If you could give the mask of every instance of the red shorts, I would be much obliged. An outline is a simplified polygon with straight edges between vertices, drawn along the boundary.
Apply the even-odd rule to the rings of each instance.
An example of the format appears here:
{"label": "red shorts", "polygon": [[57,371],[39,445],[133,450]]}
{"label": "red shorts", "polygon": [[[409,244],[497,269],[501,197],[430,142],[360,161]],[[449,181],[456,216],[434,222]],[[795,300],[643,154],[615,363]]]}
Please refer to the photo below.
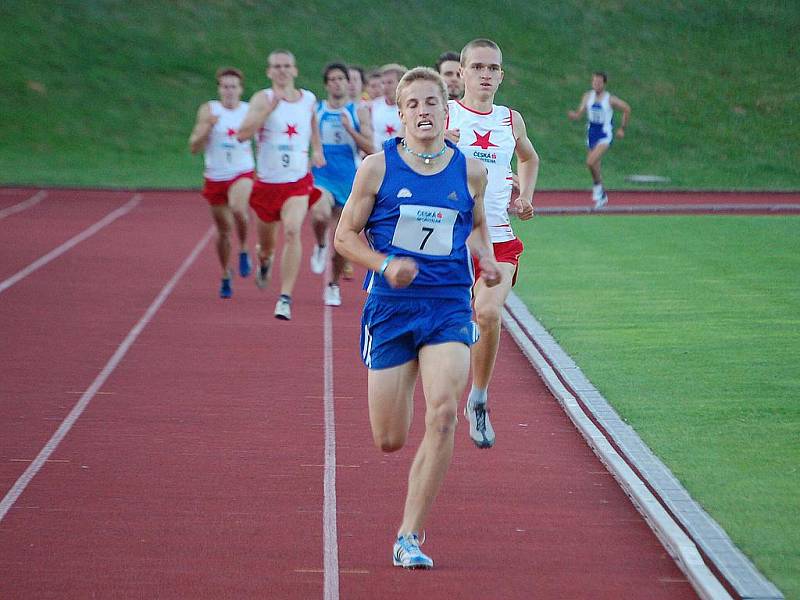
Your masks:
{"label": "red shorts", "polygon": [[[519,258],[524,250],[524,244],[517,238],[503,242],[498,242],[493,244],[495,259],[498,263],[506,263],[513,264],[515,268],[512,280],[512,286],[515,285],[517,278]],[[481,272],[478,261],[473,256],[473,263],[476,281],[479,277]]]}
{"label": "red shorts", "polygon": [[279,221],[282,208],[288,198],[296,196],[309,196],[309,207],[319,198],[318,193],[314,201],[310,200],[314,195],[313,178],[310,172],[306,176],[295,182],[283,183],[266,183],[256,179],[250,198],[250,205],[261,220],[265,222],[272,222]]}
{"label": "red shorts", "polygon": [[242,173],[229,180],[219,181],[213,181],[205,178],[202,195],[208,202],[211,206],[224,205],[228,205],[228,191],[232,184],[238,180],[244,178],[253,178],[253,171]]}

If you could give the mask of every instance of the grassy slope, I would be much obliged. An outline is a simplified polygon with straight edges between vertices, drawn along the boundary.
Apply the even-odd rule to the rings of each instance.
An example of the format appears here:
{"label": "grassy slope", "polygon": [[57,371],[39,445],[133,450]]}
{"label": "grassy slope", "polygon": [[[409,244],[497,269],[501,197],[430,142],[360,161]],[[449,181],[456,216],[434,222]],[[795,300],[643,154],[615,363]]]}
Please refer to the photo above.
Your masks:
{"label": "grassy slope", "polygon": [[797,499],[800,495],[800,372],[800,277],[800,218],[796,217],[610,217],[544,218],[516,228],[528,247],[518,293],[616,408],[741,547],[791,597],[800,597],[800,529],[797,518]]}
{"label": "grassy slope", "polygon": [[617,0],[588,5],[574,0],[546,4],[510,0],[503,11],[478,12],[485,3],[461,2],[447,6],[448,23],[425,3],[408,2],[402,14],[393,3],[364,4],[356,1],[290,3],[237,1],[157,3],[82,1],[49,2],[12,0],[0,6],[0,65],[5,75],[0,84],[0,108],[5,120],[0,132],[0,182],[146,186],[190,186],[198,183],[200,162],[187,154],[185,142],[198,104],[216,94],[211,75],[218,64],[238,64],[248,76],[247,95],[266,82],[262,72],[268,50],[285,46],[295,51],[301,71],[300,84],[320,91],[317,73],[326,61],[336,58],[370,64],[398,61],[408,65],[429,64],[443,49],[458,49],[470,38],[483,35],[495,38],[506,50],[506,79],[499,99],[522,110],[543,160],[540,187],[586,187],[581,125],[568,122],[565,115],[587,87],[591,68],[604,68],[611,74],[610,89],[631,103],[635,114],[626,139],[617,144],[606,160],[608,187],[622,187],[627,173],[654,173],[669,176],[674,187],[800,188],[800,97],[791,65],[798,63],[798,45],[791,33],[800,29],[800,10],[795,2],[685,1],[666,9],[664,3]]}

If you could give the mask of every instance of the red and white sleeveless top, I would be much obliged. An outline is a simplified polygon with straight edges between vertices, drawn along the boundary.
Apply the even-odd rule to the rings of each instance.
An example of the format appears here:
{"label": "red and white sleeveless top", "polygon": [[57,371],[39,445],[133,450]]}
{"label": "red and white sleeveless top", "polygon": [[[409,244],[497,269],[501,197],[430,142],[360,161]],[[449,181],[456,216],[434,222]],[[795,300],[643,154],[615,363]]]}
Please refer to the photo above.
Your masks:
{"label": "red and white sleeveless top", "polygon": [[[301,89],[301,97],[293,102],[281,101],[269,116],[257,134],[257,175],[259,180],[266,183],[288,183],[297,181],[306,176],[309,171],[309,148],[312,130],[312,119],[316,97],[310,91]],[[271,99],[273,89],[266,89],[267,101]]]}
{"label": "red and white sleeveless top", "polygon": [[512,188],[512,178],[511,161],[514,155],[516,144],[512,126],[512,114],[509,107],[494,105],[489,113],[478,112],[466,107],[457,100],[450,100],[447,105],[449,110],[447,128],[460,130],[458,147],[467,157],[481,160],[487,168],[488,182],[484,197],[484,208],[491,241],[494,243],[512,240],[516,237],[511,227],[507,210],[509,205]]}
{"label": "red and white sleeveless top", "polygon": [[227,109],[217,100],[213,100],[208,103],[212,115],[220,117],[213,127],[207,142],[204,154],[205,162],[204,178],[213,181],[228,181],[239,175],[253,170],[255,165],[252,148],[250,141],[240,142],[236,139],[236,135],[248,110],[248,102],[240,102],[235,109]]}
{"label": "red and white sleeveless top", "polygon": [[400,119],[398,105],[390,105],[386,103],[385,97],[380,97],[373,100],[370,106],[373,130],[373,143],[376,153],[383,150],[382,146],[385,141],[401,135],[402,123]]}

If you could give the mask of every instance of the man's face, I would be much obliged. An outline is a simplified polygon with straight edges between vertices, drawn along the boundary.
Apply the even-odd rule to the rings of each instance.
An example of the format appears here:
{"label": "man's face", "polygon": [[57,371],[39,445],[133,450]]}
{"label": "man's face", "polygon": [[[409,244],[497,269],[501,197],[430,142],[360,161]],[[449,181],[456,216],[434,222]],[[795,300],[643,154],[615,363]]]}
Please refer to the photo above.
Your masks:
{"label": "man's face", "polygon": [[339,100],[348,96],[348,80],[346,74],[339,69],[331,69],[326,76],[326,90],[330,98],[333,99]]}
{"label": "man's face", "polygon": [[404,87],[398,104],[401,120],[404,125],[407,136],[421,140],[434,139],[441,134],[444,129],[447,112],[445,100],[442,96],[442,89],[436,83],[426,80],[417,80]]}
{"label": "man's face", "polygon": [[226,105],[232,105],[238,103],[241,97],[243,90],[240,79],[234,75],[225,75],[220,78],[218,84],[218,93],[221,101]]}
{"label": "man's face", "polygon": [[349,78],[348,93],[351,100],[360,100],[363,89],[363,83],[361,73],[358,69],[348,69]]}
{"label": "man's face", "polygon": [[383,96],[383,84],[381,76],[376,76],[368,79],[366,89],[371,99],[374,99]]}
{"label": "man's face", "polygon": [[460,63],[457,61],[443,61],[439,68],[439,73],[443,78],[447,86],[449,99],[459,99],[463,94],[464,88],[460,73]]}
{"label": "man's face", "polygon": [[383,94],[389,102],[394,102],[396,95],[396,90],[400,77],[396,71],[389,71],[383,74],[382,73]]}
{"label": "man's face", "polygon": [[602,76],[598,75],[592,75],[592,81],[591,86],[594,91],[599,93],[603,91],[605,87],[605,82]]}
{"label": "man's face", "polygon": [[462,77],[466,91],[480,98],[484,98],[493,96],[503,79],[502,62],[502,55],[500,51],[493,48],[483,47],[475,47],[468,51],[464,65],[461,70]]}
{"label": "man's face", "polygon": [[279,53],[270,56],[267,71],[267,75],[274,84],[281,85],[288,85],[293,83],[298,74],[293,57],[287,54]]}

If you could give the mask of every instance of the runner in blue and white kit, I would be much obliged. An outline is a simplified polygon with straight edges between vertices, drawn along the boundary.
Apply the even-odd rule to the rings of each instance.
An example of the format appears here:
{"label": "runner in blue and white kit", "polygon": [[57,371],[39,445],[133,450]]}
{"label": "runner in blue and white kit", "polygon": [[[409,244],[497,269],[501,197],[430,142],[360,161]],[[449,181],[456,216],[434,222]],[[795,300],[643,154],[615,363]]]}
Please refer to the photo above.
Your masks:
{"label": "runner in blue and white kit", "polygon": [[[322,72],[327,92],[327,99],[318,101],[315,106],[315,113],[326,163],[324,167],[313,167],[314,186],[322,192],[322,198],[311,208],[312,224],[317,242],[311,257],[311,270],[319,275],[324,272],[328,253],[327,241],[329,224],[336,226],[343,207],[351,191],[352,185],[360,159],[359,150],[368,154],[373,152],[371,126],[368,107],[359,107],[349,100],[349,76],[347,66],[341,63],[329,63]],[[326,305],[338,307],[341,303],[339,280],[344,269],[344,261],[338,253],[333,253],[331,279],[324,291],[323,298]]]}
{"label": "runner in blue and white kit", "polygon": [[614,109],[623,111],[622,123],[616,133],[618,138],[623,138],[630,115],[631,109],[627,103],[605,90],[607,79],[606,73],[599,71],[592,74],[592,89],[584,94],[577,110],[568,112],[568,117],[572,120],[577,120],[586,112],[588,121],[587,128],[587,145],[588,151],[586,163],[592,176],[593,182],[593,199],[595,203],[595,208],[601,208],[607,204],[608,200],[607,194],[603,186],[601,171],[601,158],[608,149],[613,141],[614,136],[613,127],[613,117]]}
{"label": "runner in blue and white kit", "polygon": [[[395,452],[404,446],[412,419],[415,382],[421,375],[426,403],[425,434],[411,466],[403,518],[393,550],[393,565],[409,568],[431,568],[434,562],[420,550],[418,536],[452,459],[458,403],[469,378],[470,344],[476,340],[476,325],[471,321],[472,255],[478,257],[484,283],[490,286],[499,284],[502,275],[492,252],[483,212],[483,194],[486,184],[486,170],[479,161],[466,158],[454,144],[444,141],[447,100],[446,83],[430,68],[418,67],[404,74],[397,88],[397,100],[406,137],[386,141],[381,152],[365,158],[356,175],[353,190],[344,209],[335,236],[335,247],[343,256],[370,269],[364,285],[369,292],[362,316],[362,357],[368,368],[368,393],[370,418],[374,442],[383,452]],[[369,244],[359,235],[365,231]]]}

